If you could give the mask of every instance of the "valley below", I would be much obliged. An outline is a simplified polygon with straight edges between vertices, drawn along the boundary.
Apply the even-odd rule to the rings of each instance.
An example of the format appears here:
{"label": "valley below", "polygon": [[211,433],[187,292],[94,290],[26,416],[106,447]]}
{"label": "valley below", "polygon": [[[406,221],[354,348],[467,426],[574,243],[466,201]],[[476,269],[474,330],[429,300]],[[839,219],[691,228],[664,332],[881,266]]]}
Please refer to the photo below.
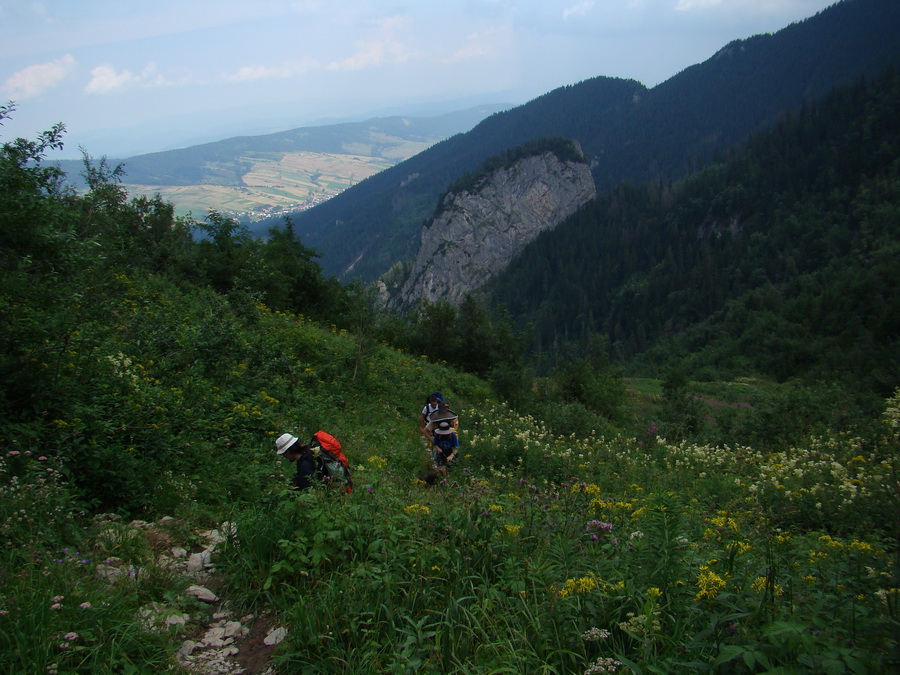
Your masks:
{"label": "valley below", "polygon": [[230,185],[205,183],[190,185],[163,185],[123,183],[131,196],[159,194],[163,199],[173,204],[176,215],[201,218],[210,210],[251,221],[307,209],[328,199],[357,183],[428,147],[426,143],[407,142],[396,146],[397,157],[372,156],[364,154],[319,153],[306,151],[282,153],[269,157],[241,157],[241,161],[251,164],[251,170],[241,176],[241,184]]}

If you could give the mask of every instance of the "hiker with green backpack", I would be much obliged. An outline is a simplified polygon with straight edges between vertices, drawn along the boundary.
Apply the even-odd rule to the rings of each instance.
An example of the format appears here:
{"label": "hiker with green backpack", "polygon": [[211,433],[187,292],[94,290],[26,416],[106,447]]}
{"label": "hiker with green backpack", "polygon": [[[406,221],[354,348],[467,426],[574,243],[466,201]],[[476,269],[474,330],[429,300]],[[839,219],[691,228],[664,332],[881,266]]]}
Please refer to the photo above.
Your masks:
{"label": "hiker with green backpack", "polygon": [[299,443],[299,438],[289,433],[282,434],[276,441],[276,452],[292,462],[296,462],[296,473],[291,483],[292,488],[298,490],[306,489],[318,484],[333,485],[344,484],[348,495],[352,490],[352,476],[348,461],[342,450],[340,442],[330,434],[321,430],[314,433],[309,443],[305,444]]}

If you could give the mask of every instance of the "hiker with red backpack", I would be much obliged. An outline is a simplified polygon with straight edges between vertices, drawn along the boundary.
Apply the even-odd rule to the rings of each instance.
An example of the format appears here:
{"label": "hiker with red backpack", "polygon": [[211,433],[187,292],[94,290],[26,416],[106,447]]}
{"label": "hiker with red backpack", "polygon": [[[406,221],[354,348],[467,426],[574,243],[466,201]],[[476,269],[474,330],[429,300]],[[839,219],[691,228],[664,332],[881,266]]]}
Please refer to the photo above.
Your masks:
{"label": "hiker with red backpack", "polygon": [[282,455],[289,461],[296,462],[296,473],[291,483],[292,489],[303,490],[321,483],[328,485],[344,483],[348,494],[352,491],[352,477],[348,461],[342,450],[340,442],[330,434],[321,430],[314,433],[309,443],[300,445],[299,438],[288,433],[282,434],[276,441],[276,453]]}

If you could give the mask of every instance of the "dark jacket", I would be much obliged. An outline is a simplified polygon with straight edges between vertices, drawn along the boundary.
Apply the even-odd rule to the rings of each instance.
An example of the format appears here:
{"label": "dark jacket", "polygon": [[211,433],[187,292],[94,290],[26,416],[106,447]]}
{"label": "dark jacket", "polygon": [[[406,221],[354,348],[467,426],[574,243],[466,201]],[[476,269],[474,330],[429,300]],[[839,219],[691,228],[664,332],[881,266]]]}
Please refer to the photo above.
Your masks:
{"label": "dark jacket", "polygon": [[297,490],[306,489],[313,486],[314,483],[322,481],[325,475],[323,468],[313,455],[309,446],[305,446],[299,459],[296,464],[296,473],[291,483],[292,487]]}

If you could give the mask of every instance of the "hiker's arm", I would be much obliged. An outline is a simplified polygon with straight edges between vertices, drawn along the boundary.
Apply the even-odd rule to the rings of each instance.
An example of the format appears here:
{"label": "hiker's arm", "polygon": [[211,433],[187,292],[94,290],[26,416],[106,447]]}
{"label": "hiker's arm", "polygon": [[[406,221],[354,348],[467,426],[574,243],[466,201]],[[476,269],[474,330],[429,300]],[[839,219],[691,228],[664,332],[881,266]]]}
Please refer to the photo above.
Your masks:
{"label": "hiker's arm", "polygon": [[425,415],[423,414],[420,418],[420,431],[425,438],[429,441],[429,444],[433,444],[434,440],[433,434],[429,428],[430,424],[425,421]]}

